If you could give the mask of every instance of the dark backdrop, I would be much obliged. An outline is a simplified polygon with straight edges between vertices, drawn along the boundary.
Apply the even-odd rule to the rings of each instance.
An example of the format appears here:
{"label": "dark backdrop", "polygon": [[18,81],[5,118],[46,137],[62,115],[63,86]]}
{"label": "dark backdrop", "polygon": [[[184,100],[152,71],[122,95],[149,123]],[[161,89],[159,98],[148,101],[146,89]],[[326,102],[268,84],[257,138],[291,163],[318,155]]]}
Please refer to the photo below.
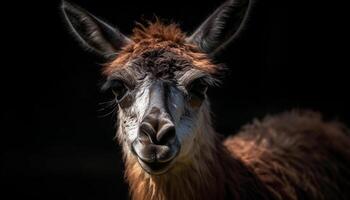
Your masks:
{"label": "dark backdrop", "polygon": [[[123,180],[123,167],[119,147],[112,139],[115,133],[112,116],[102,117],[107,113],[98,111],[102,107],[98,104],[108,100],[109,95],[99,92],[99,86],[102,81],[98,58],[82,50],[63,25],[59,10],[60,1],[37,1],[25,2],[15,1],[10,5],[3,5],[2,9],[5,14],[2,30],[9,37],[2,37],[2,47],[6,52],[1,71],[3,108],[1,112],[5,120],[1,130],[1,187],[12,199],[30,197],[40,199],[127,199],[127,187]],[[220,88],[212,88],[209,93],[213,108],[215,128],[224,135],[234,134],[244,124],[268,114],[276,113],[293,108],[303,108],[321,111],[327,119],[338,119],[350,125],[349,90],[347,67],[348,50],[345,44],[342,16],[339,5],[323,4],[317,0],[317,4],[282,0],[260,0],[256,5],[244,32],[235,43],[229,46],[219,60],[228,64],[230,71],[225,74],[224,83]],[[163,19],[172,20],[179,23],[184,30],[190,32],[223,1],[186,0],[168,1],[109,1],[75,0],[75,2],[96,15],[119,27],[125,33],[129,34],[136,21],[151,19],[156,15]]]}

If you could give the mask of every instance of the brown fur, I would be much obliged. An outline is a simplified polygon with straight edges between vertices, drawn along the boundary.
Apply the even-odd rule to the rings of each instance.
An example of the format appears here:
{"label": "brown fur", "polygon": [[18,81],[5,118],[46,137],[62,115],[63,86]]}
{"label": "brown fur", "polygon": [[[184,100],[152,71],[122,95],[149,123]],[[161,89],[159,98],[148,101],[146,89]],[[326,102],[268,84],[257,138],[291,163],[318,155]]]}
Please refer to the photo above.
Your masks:
{"label": "brown fur", "polygon": [[165,25],[159,21],[154,22],[156,23],[151,23],[146,27],[140,24],[133,30],[133,34],[131,38],[135,43],[130,44],[123,48],[116,59],[110,63],[108,63],[104,69],[104,74],[108,75],[121,68],[129,61],[141,55],[150,50],[167,50],[177,54],[188,60],[195,67],[212,74],[217,71],[217,66],[213,64],[206,54],[203,53],[195,46],[186,42],[185,40],[186,36],[176,24]]}
{"label": "brown fur", "polygon": [[349,170],[350,164],[350,144],[349,131],[341,124],[337,122],[324,122],[319,114],[314,112],[298,111],[293,111],[278,116],[265,118],[262,122],[256,121],[252,124],[244,127],[242,131],[236,136],[226,140],[225,144],[231,152],[239,157],[246,165],[251,167],[272,193],[281,199],[349,199],[350,196],[347,190],[350,188],[350,174]]}

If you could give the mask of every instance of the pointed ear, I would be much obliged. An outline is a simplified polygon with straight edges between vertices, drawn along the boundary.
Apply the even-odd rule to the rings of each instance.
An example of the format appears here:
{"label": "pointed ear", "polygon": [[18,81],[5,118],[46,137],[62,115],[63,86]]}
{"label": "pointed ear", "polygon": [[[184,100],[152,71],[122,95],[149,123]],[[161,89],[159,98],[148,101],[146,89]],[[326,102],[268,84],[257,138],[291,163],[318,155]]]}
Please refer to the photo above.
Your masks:
{"label": "pointed ear", "polygon": [[124,46],[132,42],[129,38],[124,35],[117,29],[112,27],[105,22],[99,19],[83,9],[66,1],[62,1],[62,5],[61,7],[64,18],[69,28],[78,40],[82,45],[84,47],[94,52],[107,59],[111,59],[115,57],[116,53]]}
{"label": "pointed ear", "polygon": [[237,36],[245,22],[250,5],[250,0],[229,0],[224,3],[211,14],[197,29],[191,36],[187,38],[187,41],[196,45],[204,52],[210,54],[214,54],[225,46],[230,42]]}

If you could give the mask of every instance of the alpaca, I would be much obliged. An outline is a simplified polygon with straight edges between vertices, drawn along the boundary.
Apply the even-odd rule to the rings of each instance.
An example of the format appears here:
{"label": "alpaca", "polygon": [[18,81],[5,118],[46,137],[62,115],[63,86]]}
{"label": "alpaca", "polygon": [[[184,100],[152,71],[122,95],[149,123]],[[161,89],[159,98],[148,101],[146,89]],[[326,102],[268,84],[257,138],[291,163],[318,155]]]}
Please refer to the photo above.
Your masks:
{"label": "alpaca", "polygon": [[133,34],[129,37],[83,9],[70,3],[63,2],[62,7],[63,16],[69,28],[83,46],[106,59],[102,72],[107,80],[101,89],[112,91],[115,96],[114,101],[118,108],[117,139],[122,147],[125,164],[125,177],[130,187],[130,195],[134,200],[239,199],[291,199],[350,199],[350,143],[349,132],[345,126],[337,122],[325,122],[317,112],[295,110],[272,116],[268,116],[260,121],[256,120],[252,124],[244,126],[240,132],[224,140],[220,138],[211,125],[210,105],[206,93],[208,87],[216,85],[221,66],[213,62],[214,56],[219,52],[240,33],[250,11],[251,5],[248,0],[230,0],[224,3],[189,36],[183,32],[174,24],[164,24],[158,20],[145,26],[140,24],[133,30]]}

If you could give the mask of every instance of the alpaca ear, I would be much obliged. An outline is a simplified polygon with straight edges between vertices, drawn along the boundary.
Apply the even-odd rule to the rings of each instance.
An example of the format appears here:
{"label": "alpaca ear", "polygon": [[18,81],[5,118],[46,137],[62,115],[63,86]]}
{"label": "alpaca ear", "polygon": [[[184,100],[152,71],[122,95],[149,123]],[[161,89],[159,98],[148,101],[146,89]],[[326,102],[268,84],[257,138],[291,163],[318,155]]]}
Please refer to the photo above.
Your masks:
{"label": "alpaca ear", "polygon": [[210,54],[214,54],[218,51],[224,47],[236,37],[240,31],[247,17],[247,15],[250,5],[250,0],[229,0],[224,3],[211,14],[197,29],[191,36],[187,38],[187,41],[196,45],[204,52]]}
{"label": "alpaca ear", "polygon": [[111,59],[115,57],[116,53],[125,45],[132,42],[129,38],[124,35],[118,30],[112,27],[105,22],[98,18],[81,8],[65,1],[62,1],[62,12],[65,20],[68,26],[72,32],[78,40],[82,45],[84,47],[88,49],[107,59]]}

